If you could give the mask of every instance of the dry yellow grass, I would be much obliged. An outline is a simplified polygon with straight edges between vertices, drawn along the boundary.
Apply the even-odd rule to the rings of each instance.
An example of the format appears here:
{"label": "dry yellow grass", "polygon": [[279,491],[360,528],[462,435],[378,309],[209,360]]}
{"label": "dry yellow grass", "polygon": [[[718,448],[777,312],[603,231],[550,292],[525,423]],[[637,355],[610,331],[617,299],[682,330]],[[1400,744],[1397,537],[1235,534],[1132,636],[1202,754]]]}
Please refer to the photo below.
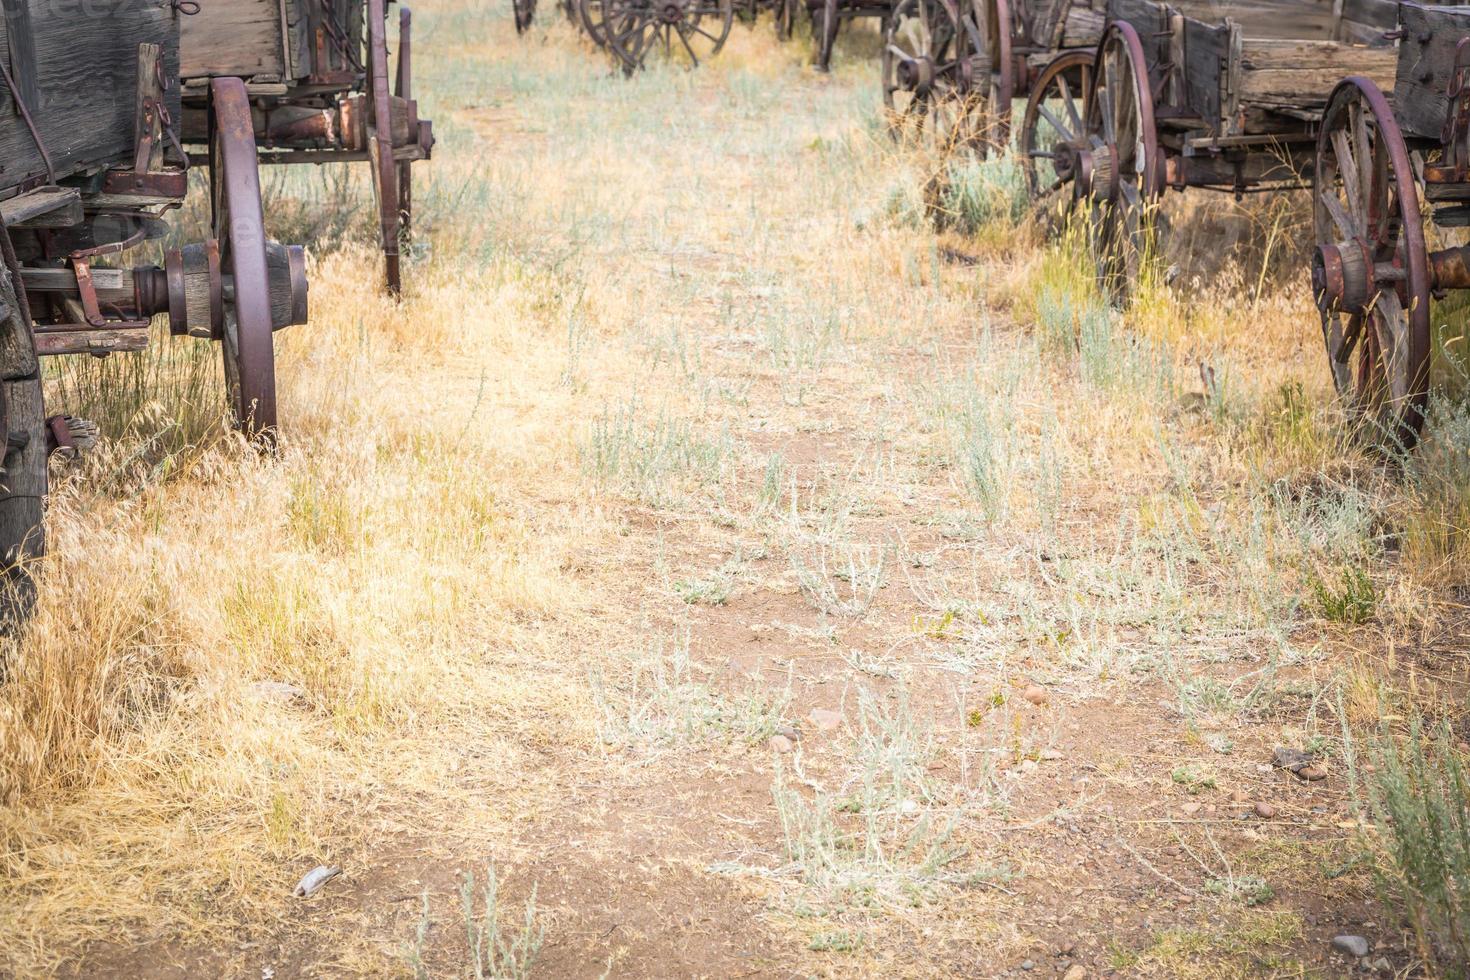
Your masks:
{"label": "dry yellow grass", "polygon": [[[279,942],[310,968],[373,975],[404,970],[412,931],[370,906],[336,905],[303,923],[285,895],[316,862],[375,869],[364,891],[398,902],[493,854],[526,882],[558,881],[546,918],[568,974],[606,960],[622,972],[719,972],[735,960],[678,958],[737,936],[778,967],[842,976],[974,968],[1057,944],[1057,913],[1127,944],[1116,957],[1158,972],[1230,973],[1266,947],[1283,969],[1316,961],[1297,915],[1179,906],[1171,942],[1149,945],[1130,930],[1152,876],[1131,860],[1106,865],[1118,891],[1084,898],[1054,812],[1093,820],[1180,874],[1140,815],[1184,792],[1144,751],[1161,742],[1251,793],[1289,793],[1254,772],[1274,739],[1323,737],[1337,650],[1428,623],[1424,601],[1460,554],[1390,568],[1369,538],[1376,513],[1424,513],[1415,496],[1337,441],[1313,316],[1299,285],[1265,281],[1248,261],[1195,295],[1158,287],[1123,324],[1097,315],[1075,255],[1000,217],[936,236],[922,194],[936,164],[888,144],[874,115],[877,69],[849,52],[829,79],[802,69],[802,51],[738,26],[721,58],[695,75],[659,67],[625,83],[561,22],[515,38],[508,10],[441,0],[418,5],[420,92],[442,144],[417,175],[422,229],[403,304],[379,297],[360,173],[344,190],[308,174],[283,179],[271,213],[292,229],[346,213],[347,243],[313,256],[311,324],[279,336],[285,451],[269,460],[212,433],[212,368],[183,355],[163,360],[141,405],[103,364],[55,380],[68,394],[109,383],[102,410],[133,420],[75,471],[60,472],[35,626],[0,655],[0,972],[27,974],[132,951],[213,948],[237,972],[243,943]],[[1366,566],[1380,583],[1376,626],[1341,629],[1311,608],[1312,580]],[[788,722],[804,726],[803,769],[772,763],[764,738]],[[677,920],[694,908],[715,923],[699,942],[629,907]],[[803,720],[811,706],[843,708],[848,728],[827,737]],[[1394,692],[1365,682],[1347,690],[1357,712],[1380,710]],[[1213,913],[1240,919],[1229,946],[1200,935]],[[1054,710],[1033,710],[1019,695],[1035,680],[1055,691]],[[624,876],[653,882],[651,894],[623,895]],[[1222,391],[1203,391],[1199,364],[1215,369]],[[1276,211],[1255,216],[1275,250]],[[262,681],[300,690],[283,702]]]}

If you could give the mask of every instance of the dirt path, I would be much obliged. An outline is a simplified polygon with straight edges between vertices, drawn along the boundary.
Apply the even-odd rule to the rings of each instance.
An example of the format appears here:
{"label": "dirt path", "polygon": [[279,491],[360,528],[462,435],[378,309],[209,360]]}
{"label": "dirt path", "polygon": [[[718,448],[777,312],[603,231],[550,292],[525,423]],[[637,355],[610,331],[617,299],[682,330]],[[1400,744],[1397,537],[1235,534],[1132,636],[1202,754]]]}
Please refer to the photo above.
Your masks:
{"label": "dirt path", "polygon": [[1338,932],[1372,930],[1367,878],[1356,866],[1344,776],[1305,783],[1269,764],[1276,745],[1307,746],[1324,736],[1320,697],[1336,667],[1330,645],[1297,627],[1270,573],[1275,530],[1236,520],[1254,507],[1188,370],[1079,309],[1062,315],[1070,342],[1049,340],[1058,294],[1031,239],[938,239],[923,214],[921,164],[886,145],[875,123],[875,69],[851,51],[830,79],[804,70],[797,53],[741,28],[713,70],[616,80],[562,24],[516,40],[508,23],[425,3],[417,60],[442,144],[428,200],[451,201],[460,180],[483,188],[483,209],[447,206],[424,221],[442,252],[493,211],[487,276],[522,324],[476,352],[418,368],[405,380],[437,419],[476,418],[474,437],[507,449],[496,492],[524,521],[527,538],[556,538],[556,573],[579,598],[544,602],[507,640],[465,623],[510,685],[557,694],[556,710],[505,699],[486,710],[489,742],[469,723],[445,729],[425,797],[387,783],[370,808],[377,826],[343,845],[344,879],[224,946],[171,937],[92,949],[81,971],[297,976],[404,969],[417,954],[433,975],[460,976],[468,959],[459,891],[465,873],[497,869],[503,930],[516,935],[528,900],[544,935],[537,976],[1332,975],[1350,967],[1328,945]]}

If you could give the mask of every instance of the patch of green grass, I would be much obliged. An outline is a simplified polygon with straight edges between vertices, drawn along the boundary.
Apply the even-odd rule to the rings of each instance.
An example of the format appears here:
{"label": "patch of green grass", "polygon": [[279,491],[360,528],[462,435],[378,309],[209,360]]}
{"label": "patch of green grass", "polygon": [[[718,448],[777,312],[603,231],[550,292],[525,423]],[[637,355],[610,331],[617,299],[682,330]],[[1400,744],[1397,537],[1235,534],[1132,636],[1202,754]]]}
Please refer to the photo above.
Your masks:
{"label": "patch of green grass", "polygon": [[1329,581],[1314,573],[1309,581],[1316,610],[1321,617],[1330,621],[1347,625],[1360,625],[1373,619],[1377,606],[1377,592],[1370,576],[1363,568],[1353,566],[1342,569],[1340,576],[1335,582]]}
{"label": "patch of green grass", "polygon": [[864,938],[862,933],[845,930],[838,930],[832,932],[820,933],[812,937],[808,944],[808,949],[815,952],[828,952],[849,953],[857,951],[863,944]]}

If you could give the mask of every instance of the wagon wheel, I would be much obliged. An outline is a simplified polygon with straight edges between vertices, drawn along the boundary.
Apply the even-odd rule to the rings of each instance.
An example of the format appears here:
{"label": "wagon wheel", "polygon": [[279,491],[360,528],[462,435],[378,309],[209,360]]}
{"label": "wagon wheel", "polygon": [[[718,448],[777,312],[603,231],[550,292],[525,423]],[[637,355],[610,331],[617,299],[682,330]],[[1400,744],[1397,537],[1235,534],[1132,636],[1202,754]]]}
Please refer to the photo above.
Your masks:
{"label": "wagon wheel", "polygon": [[641,68],[650,52],[661,49],[668,58],[687,58],[693,68],[721,50],[730,32],[733,20],[732,0],[603,0],[606,28],[604,32],[608,45],[629,70]]}
{"label": "wagon wheel", "polygon": [[1315,175],[1313,289],[1320,310],[1329,366],[1351,421],[1373,439],[1408,450],[1417,442],[1428,394],[1430,355],[1430,276],[1416,181],[1401,132],[1383,93],[1367,78],[1350,77],[1338,85],[1327,104],[1318,138]]}
{"label": "wagon wheel", "polygon": [[839,28],[838,0],[807,0],[812,22],[812,35],[814,46],[814,65],[818,71],[825,72],[830,70],[832,51]]}
{"label": "wagon wheel", "polygon": [[1106,29],[1098,48],[1090,93],[1085,102],[1084,131],[1087,144],[1080,168],[1090,178],[1083,181],[1089,202],[1089,241],[1100,284],[1115,305],[1125,305],[1154,246],[1155,205],[1162,188],[1159,150],[1146,64],[1138,35],[1130,24],[1116,21]]}
{"label": "wagon wheel", "polygon": [[974,107],[974,141],[982,155],[993,149],[1002,151],[1008,142],[1015,85],[1012,52],[1012,27],[1010,3],[1006,0],[954,0],[959,3],[960,21],[964,35],[960,47],[960,55],[967,63],[964,79],[968,98]]}
{"label": "wagon wheel", "polygon": [[524,34],[530,27],[534,19],[536,0],[512,0],[515,26],[518,34]]}
{"label": "wagon wheel", "polygon": [[1018,149],[1029,195],[1036,202],[1059,195],[1064,197],[1078,170],[1079,152],[1087,146],[1084,138],[1085,98],[1091,89],[1094,59],[1093,51],[1078,50],[1064,52],[1050,62],[1039,75],[1025,109],[1018,137]]}
{"label": "wagon wheel", "polygon": [[211,81],[209,109],[209,171],[211,190],[212,237],[218,244],[218,258],[223,280],[234,285],[223,295],[223,326],[221,336],[228,401],[235,424],[250,438],[270,446],[274,441],[277,416],[271,306],[256,147],[249,98],[242,80],[223,76]]}
{"label": "wagon wheel", "polygon": [[385,25],[384,0],[367,0],[368,48],[368,74],[371,111],[369,121],[369,143],[372,153],[373,184],[379,212],[380,239],[385,261],[385,280],[389,292],[396,296],[401,290],[398,173],[392,139],[392,104],[389,93],[389,77]]}
{"label": "wagon wheel", "polygon": [[[29,616],[37,595],[28,564],[45,553],[44,498],[47,491],[47,448],[40,372],[32,335],[29,311],[23,293],[16,293],[12,284],[20,281],[20,269],[6,231],[0,225],[0,246],[9,275],[0,279],[0,419],[0,431],[6,435],[0,484],[0,603],[0,634],[9,634]],[[0,661],[0,682],[4,677],[4,664]]]}
{"label": "wagon wheel", "polygon": [[942,154],[976,140],[980,100],[972,95],[969,84],[969,68],[963,52],[966,42],[953,0],[900,0],[886,21],[881,62],[884,104],[890,133],[896,140],[920,143]]}

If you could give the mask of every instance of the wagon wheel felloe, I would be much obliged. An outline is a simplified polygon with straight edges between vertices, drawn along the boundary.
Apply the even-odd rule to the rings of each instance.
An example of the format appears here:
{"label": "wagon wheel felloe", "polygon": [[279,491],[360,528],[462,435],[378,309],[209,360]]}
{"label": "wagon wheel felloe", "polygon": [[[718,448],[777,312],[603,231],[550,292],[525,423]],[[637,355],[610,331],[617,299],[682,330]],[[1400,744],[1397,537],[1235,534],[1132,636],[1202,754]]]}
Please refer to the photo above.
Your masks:
{"label": "wagon wheel felloe", "polygon": [[1038,203],[1058,197],[1065,199],[1082,163],[1082,154],[1088,146],[1085,135],[1086,98],[1092,87],[1094,55],[1090,50],[1065,51],[1048,64],[1037,78],[1026,106],[1018,135],[1018,150],[1029,196]]}
{"label": "wagon wheel felloe", "polygon": [[1402,134],[1383,93],[1367,78],[1349,77],[1332,92],[1319,130],[1315,171],[1313,289],[1321,315],[1329,366],[1350,418],[1370,438],[1391,447],[1410,448],[1417,442],[1428,394],[1430,347],[1429,309],[1431,274],[1421,219],[1417,184]]}
{"label": "wagon wheel felloe", "polygon": [[1155,208],[1162,189],[1160,156],[1148,72],[1140,40],[1132,25],[1117,21],[1106,29],[1097,51],[1091,89],[1085,105],[1084,130],[1086,146],[1079,155],[1074,176],[1075,191],[1087,200],[1089,242],[1100,284],[1115,305],[1126,305],[1155,246]]}
{"label": "wagon wheel felloe", "polygon": [[232,290],[219,298],[223,308],[221,337],[228,402],[234,422],[250,438],[269,445],[274,441],[277,419],[271,296],[256,149],[250,104],[244,83],[239,78],[218,78],[211,81],[209,109],[209,163],[213,247],[217,247],[221,281],[232,283]]}
{"label": "wagon wheel felloe", "polygon": [[603,0],[604,32],[608,45],[629,71],[642,67],[649,54],[660,50],[666,58],[687,60],[692,68],[721,51],[731,29],[733,20],[732,0]]}
{"label": "wagon wheel felloe", "polygon": [[959,47],[967,98],[975,107],[975,139],[981,152],[1004,149],[1009,140],[1012,103],[1015,95],[1014,63],[1012,49],[1011,9],[1008,0],[954,0],[960,3],[960,18],[963,34]]}

